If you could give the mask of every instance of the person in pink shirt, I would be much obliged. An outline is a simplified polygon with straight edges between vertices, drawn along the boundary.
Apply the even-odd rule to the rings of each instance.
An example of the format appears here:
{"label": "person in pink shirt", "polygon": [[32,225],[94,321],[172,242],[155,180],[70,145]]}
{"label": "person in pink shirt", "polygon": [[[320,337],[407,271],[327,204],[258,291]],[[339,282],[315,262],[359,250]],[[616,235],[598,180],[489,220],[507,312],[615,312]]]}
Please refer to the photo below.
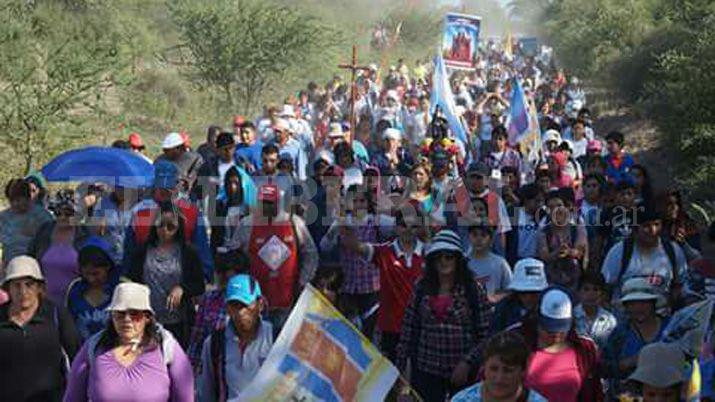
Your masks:
{"label": "person in pink shirt", "polygon": [[194,400],[194,384],[192,367],[188,358],[178,343],[169,332],[156,323],[150,303],[150,288],[136,283],[121,283],[116,287],[108,310],[111,311],[111,321],[106,329],[89,338],[85,343],[72,364],[64,397],[64,402],[125,402],[134,401],[155,402],[190,402]]}
{"label": "person in pink shirt", "polygon": [[603,390],[601,389],[595,343],[589,339],[575,335],[573,328],[572,300],[567,289],[559,287],[553,287],[544,291],[540,301],[538,313],[538,335],[537,346],[530,358],[527,370],[525,384],[551,401],[570,402],[583,401],[603,402]]}

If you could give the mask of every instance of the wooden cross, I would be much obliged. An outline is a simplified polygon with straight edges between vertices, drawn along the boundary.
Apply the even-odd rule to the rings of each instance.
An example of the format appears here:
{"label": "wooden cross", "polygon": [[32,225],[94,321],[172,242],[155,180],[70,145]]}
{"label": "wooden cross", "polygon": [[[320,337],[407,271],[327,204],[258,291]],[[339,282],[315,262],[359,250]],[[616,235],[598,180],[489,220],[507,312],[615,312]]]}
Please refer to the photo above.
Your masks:
{"label": "wooden cross", "polygon": [[355,112],[355,104],[357,101],[357,94],[358,93],[356,72],[369,70],[369,67],[357,65],[357,45],[352,45],[352,64],[342,64],[338,65],[338,68],[351,70],[351,85],[350,100],[351,98],[350,107],[350,134],[347,138],[348,143],[352,143],[352,139],[356,132],[356,128],[357,120]]}

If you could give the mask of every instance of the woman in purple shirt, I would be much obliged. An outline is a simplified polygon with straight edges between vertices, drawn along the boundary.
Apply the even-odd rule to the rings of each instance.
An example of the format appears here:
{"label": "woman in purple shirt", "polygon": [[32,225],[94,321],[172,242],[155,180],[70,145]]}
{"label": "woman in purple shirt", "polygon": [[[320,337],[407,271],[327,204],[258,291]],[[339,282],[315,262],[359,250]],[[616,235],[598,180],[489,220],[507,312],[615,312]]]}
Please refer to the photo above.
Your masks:
{"label": "woman in purple shirt", "polygon": [[64,401],[69,402],[91,401],[96,402],[108,401],[117,402],[131,401],[158,402],[189,402],[194,400],[194,386],[192,369],[189,360],[177,341],[155,321],[149,299],[149,287],[135,283],[122,283],[116,287],[108,310],[111,311],[111,322],[106,329],[87,340],[72,364]]}

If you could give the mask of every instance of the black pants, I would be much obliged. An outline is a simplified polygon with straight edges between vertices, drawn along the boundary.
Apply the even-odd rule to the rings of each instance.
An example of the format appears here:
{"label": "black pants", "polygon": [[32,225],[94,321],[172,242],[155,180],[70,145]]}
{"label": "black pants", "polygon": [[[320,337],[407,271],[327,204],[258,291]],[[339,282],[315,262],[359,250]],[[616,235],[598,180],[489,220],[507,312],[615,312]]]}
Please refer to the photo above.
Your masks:
{"label": "black pants", "polygon": [[455,393],[451,386],[450,377],[445,378],[418,370],[413,368],[411,378],[411,384],[415,391],[422,397],[425,402],[444,402],[448,396],[452,395]]}
{"label": "black pants", "polygon": [[396,359],[396,349],[400,339],[400,332],[382,332],[381,337],[380,344],[380,348],[383,355],[388,358],[391,362],[395,363]]}

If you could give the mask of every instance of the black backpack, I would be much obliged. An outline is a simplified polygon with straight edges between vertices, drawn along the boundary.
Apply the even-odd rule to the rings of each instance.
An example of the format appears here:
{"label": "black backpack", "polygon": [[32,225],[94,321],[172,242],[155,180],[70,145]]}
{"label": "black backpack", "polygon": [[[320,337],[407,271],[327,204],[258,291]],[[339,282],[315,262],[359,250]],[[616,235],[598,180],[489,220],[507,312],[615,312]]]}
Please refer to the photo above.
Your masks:
{"label": "black backpack", "polygon": [[[635,246],[635,242],[632,236],[624,240],[623,241],[623,249],[621,263],[619,273],[615,282],[618,286],[630,263]],[[666,238],[661,238],[661,243],[671,265],[673,274],[673,283],[679,283],[679,275],[675,250],[670,240]]]}

